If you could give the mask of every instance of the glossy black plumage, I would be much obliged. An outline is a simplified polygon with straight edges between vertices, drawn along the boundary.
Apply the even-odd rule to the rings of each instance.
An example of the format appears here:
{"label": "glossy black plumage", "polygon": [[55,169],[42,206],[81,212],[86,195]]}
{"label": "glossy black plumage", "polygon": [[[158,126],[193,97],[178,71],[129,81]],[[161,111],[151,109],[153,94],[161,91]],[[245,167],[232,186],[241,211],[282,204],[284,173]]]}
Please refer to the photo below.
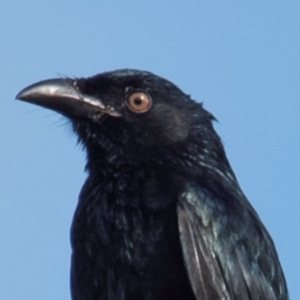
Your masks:
{"label": "glossy black plumage", "polygon": [[[176,299],[180,300],[231,299],[256,300],[289,299],[284,277],[273,242],[258,216],[243,194],[227,160],[222,144],[212,125],[213,116],[169,81],[148,72],[127,69],[104,73],[85,79],[58,79],[40,82],[21,91],[16,98],[53,109],[69,118],[80,141],[87,151],[87,170],[88,176],[80,195],[71,230],[72,256],[71,283],[72,300],[86,300],[155,300]],[[151,101],[147,108],[141,112],[134,111],[128,103],[128,99],[135,91],[145,93]]]}

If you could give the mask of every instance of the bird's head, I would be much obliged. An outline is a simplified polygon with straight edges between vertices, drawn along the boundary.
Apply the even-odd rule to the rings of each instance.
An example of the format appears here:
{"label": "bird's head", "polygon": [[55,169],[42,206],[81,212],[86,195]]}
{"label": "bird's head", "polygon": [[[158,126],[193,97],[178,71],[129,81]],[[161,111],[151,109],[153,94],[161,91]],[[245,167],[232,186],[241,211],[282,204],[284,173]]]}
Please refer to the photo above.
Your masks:
{"label": "bird's head", "polygon": [[73,127],[79,138],[88,151],[88,157],[115,161],[120,159],[133,162],[150,161],[162,164],[169,160],[178,165],[197,165],[202,161],[202,167],[206,164],[216,168],[218,162],[228,164],[219,138],[212,127],[213,116],[203,108],[202,104],[194,101],[171,82],[149,72],[127,69],[98,74],[89,78],[69,79],[71,78],[52,79],[36,83],[24,89],[17,95],[17,99],[30,102],[57,111],[71,120]]}

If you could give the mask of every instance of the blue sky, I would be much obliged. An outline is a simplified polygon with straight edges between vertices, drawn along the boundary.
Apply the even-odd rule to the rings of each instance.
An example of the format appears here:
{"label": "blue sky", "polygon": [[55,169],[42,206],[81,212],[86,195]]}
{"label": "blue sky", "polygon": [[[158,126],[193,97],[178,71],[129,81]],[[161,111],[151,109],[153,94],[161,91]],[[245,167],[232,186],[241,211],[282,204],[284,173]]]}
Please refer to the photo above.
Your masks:
{"label": "blue sky", "polygon": [[70,256],[69,230],[80,189],[86,176],[84,172],[85,156],[78,145],[67,120],[51,111],[14,100],[15,96],[23,87],[40,80],[60,76],[88,76],[105,71],[127,67],[148,70],[171,80],[195,99],[202,102],[220,121],[214,125],[224,142],[228,157],[245,193],[259,214],[274,239],[288,283],[291,299],[300,299],[300,120],[299,56],[300,52],[300,1],[209,1],[189,0],[184,2],[165,0],[157,4],[152,1],[36,1],[5,1],[1,1],[0,35],[0,111],[1,117],[0,134],[1,138],[0,199],[0,299],[8,300],[23,299],[37,300],[69,299],[69,278]]}

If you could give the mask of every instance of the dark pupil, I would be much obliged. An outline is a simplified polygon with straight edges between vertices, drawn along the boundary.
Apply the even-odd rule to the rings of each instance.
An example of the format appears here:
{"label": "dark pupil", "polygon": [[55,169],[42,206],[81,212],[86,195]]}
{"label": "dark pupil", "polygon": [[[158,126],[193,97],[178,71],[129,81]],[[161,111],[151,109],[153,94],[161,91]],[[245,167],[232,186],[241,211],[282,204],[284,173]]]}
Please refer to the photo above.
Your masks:
{"label": "dark pupil", "polygon": [[139,98],[135,98],[134,100],[134,104],[138,106],[142,104],[142,100]]}

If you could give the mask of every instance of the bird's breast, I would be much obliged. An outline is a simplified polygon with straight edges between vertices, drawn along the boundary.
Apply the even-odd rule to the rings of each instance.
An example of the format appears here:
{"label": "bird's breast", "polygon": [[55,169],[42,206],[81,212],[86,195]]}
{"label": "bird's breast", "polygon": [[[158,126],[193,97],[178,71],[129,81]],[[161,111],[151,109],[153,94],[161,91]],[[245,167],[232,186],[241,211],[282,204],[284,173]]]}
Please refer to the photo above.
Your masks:
{"label": "bird's breast", "polygon": [[[172,249],[172,243],[178,243],[178,230],[176,208],[177,191],[174,186],[178,187],[166,173],[137,169],[120,171],[96,177],[90,176],[83,187],[75,214],[72,227],[72,243],[73,251],[81,251],[87,256],[103,265],[127,265],[141,273],[155,256],[161,255],[162,250],[166,253]],[[166,244],[170,243],[170,249]]]}
{"label": "bird's breast", "polygon": [[[107,178],[103,177],[96,181],[89,178],[85,184],[81,193],[78,206],[75,213],[71,233],[73,254],[72,263],[72,282],[75,287],[79,284],[80,274],[87,274],[86,283],[87,287],[96,291],[106,291],[109,285],[114,291],[118,286],[121,291],[116,291],[115,298],[104,297],[100,299],[121,299],[120,294],[125,293],[129,295],[127,299],[157,299],[157,295],[164,293],[167,297],[162,299],[171,299],[177,292],[176,287],[183,293],[187,289],[191,293],[185,268],[179,238],[176,208],[176,188],[168,182],[168,178],[152,177],[136,178],[127,174],[122,178]],[[143,295],[150,289],[154,298]]]}

